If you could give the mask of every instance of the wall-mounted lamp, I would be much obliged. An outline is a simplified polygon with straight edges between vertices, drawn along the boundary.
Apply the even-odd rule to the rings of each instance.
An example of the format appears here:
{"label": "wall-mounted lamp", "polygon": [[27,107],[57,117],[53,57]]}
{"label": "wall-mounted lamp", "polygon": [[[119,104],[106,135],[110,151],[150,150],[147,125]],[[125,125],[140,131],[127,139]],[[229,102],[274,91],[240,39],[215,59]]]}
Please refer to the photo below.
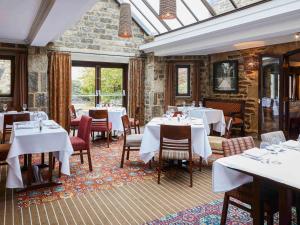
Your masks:
{"label": "wall-mounted lamp", "polygon": [[259,66],[258,57],[254,56],[247,56],[249,57],[244,57],[244,69],[245,71],[249,71],[258,70],[259,68]]}
{"label": "wall-mounted lamp", "polygon": [[300,33],[299,32],[294,35],[294,36],[296,40],[299,40],[300,38]]}

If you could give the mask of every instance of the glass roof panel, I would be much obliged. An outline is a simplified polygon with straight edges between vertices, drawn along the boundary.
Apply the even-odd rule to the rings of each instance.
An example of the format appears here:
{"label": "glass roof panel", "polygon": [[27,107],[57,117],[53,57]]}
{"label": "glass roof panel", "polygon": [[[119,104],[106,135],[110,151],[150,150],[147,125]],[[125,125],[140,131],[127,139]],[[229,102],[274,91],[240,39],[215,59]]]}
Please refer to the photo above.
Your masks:
{"label": "glass roof panel", "polygon": [[165,20],[165,21],[172,30],[175,29],[182,27],[178,20],[177,19],[174,19],[170,20]]}
{"label": "glass roof panel", "polygon": [[[134,0],[130,1],[130,3],[133,7],[131,8],[137,7],[139,9],[140,13],[136,15],[142,16],[142,14],[154,25],[157,30],[161,33],[167,32],[167,30],[164,26],[159,20],[151,11],[142,1],[143,0]],[[149,26],[149,21],[148,24]]]}
{"label": "glass roof panel", "polygon": [[221,14],[231,11],[235,9],[231,2],[228,0],[207,0],[207,2],[211,5],[214,10],[218,15]]}
{"label": "glass roof panel", "polygon": [[234,1],[238,7],[242,7],[255,3],[262,1],[263,0],[234,0]]}
{"label": "glass roof panel", "polygon": [[180,21],[185,25],[187,25],[197,22],[195,18],[193,16],[188,10],[184,4],[183,5],[182,0],[177,0],[177,16]]}
{"label": "glass roof panel", "polygon": [[208,10],[203,4],[200,0],[181,0],[185,2],[190,9],[194,14],[200,21],[211,17],[212,16]]}

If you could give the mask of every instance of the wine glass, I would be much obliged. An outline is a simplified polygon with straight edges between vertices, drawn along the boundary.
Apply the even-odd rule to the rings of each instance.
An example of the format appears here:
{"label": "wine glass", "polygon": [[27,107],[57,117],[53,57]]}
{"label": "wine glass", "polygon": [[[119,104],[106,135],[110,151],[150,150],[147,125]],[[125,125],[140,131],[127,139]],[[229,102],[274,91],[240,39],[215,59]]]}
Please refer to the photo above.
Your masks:
{"label": "wine glass", "polygon": [[186,104],[185,100],[184,102],[183,100],[183,106],[185,109]]}
{"label": "wine glass", "polygon": [[170,109],[170,117],[174,117],[173,116],[175,112],[174,109]]}
{"label": "wine glass", "polygon": [[22,107],[23,111],[26,111],[27,107],[27,104],[23,104]]}
{"label": "wine glass", "polygon": [[3,111],[6,112],[7,112],[8,106],[5,102],[3,105]]}
{"label": "wine glass", "polygon": [[195,101],[192,101],[192,106],[194,109],[195,105]]}
{"label": "wine glass", "polygon": [[297,139],[297,140],[300,144],[300,133]]}
{"label": "wine glass", "polygon": [[263,140],[260,144],[260,149],[268,149],[266,148],[271,145],[270,144],[269,142],[263,142]]}
{"label": "wine glass", "polygon": [[199,101],[199,107],[202,108],[203,106],[202,101]]}

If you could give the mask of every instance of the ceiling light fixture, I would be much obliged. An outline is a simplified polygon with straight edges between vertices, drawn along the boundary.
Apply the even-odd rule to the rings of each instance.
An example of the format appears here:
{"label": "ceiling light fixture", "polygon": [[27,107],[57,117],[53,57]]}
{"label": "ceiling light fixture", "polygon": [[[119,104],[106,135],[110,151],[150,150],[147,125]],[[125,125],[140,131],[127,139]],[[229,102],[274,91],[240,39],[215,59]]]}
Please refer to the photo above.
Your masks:
{"label": "ceiling light fixture", "polygon": [[176,0],[160,0],[159,17],[162,19],[175,19],[177,14],[176,13]]}
{"label": "ceiling light fixture", "polygon": [[300,39],[300,33],[299,32],[295,34],[295,39],[298,40]]}
{"label": "ceiling light fixture", "polygon": [[121,3],[120,8],[120,12],[119,27],[118,36],[124,38],[131,38],[132,36],[132,24],[131,9],[131,5],[128,3]]}

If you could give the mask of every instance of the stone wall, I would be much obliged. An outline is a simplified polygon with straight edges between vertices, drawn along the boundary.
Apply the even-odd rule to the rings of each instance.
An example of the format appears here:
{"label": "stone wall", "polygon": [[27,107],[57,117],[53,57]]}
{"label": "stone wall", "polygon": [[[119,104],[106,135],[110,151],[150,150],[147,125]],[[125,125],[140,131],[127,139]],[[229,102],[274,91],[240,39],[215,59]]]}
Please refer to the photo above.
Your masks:
{"label": "stone wall", "polygon": [[53,43],[52,48],[60,50],[64,50],[103,54],[139,54],[138,47],[144,43],[144,39],[146,35],[140,27],[134,22],[132,22],[133,38],[127,39],[118,37],[119,16],[120,12],[119,6],[115,0],[99,0],[92,9],[84,15],[78,23],[70,29],[64,32],[64,34],[57,40]]}

